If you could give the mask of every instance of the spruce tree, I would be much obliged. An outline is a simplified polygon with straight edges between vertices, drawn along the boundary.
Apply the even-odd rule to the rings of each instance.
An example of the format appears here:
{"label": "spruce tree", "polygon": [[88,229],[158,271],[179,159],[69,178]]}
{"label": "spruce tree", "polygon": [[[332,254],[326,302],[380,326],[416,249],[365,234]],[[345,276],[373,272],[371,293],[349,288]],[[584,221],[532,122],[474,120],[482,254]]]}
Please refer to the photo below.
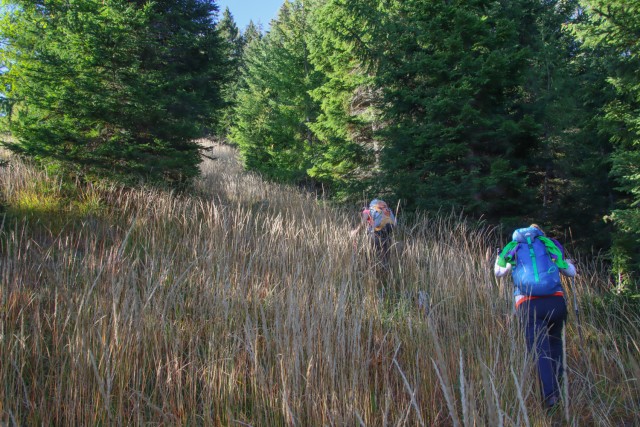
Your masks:
{"label": "spruce tree", "polygon": [[617,227],[613,251],[616,271],[619,275],[621,285],[640,270],[640,112],[640,77],[638,73],[640,66],[640,3],[621,0],[583,0],[582,5],[586,21],[574,27],[576,32],[584,43],[584,51],[588,54],[606,56],[607,74],[607,81],[615,91],[615,96],[602,111],[603,119],[600,123],[600,130],[610,136],[614,149],[611,159],[612,166],[611,173],[618,185],[619,197],[616,208],[609,217]]}
{"label": "spruce tree", "polygon": [[380,52],[377,82],[384,92],[384,116],[382,166],[389,186],[403,199],[411,205],[432,210],[463,208],[470,214],[507,217],[519,215],[522,205],[532,204],[534,195],[527,190],[527,169],[539,147],[539,126],[525,109],[522,89],[524,72],[528,68],[529,48],[520,43],[530,12],[520,7],[523,2],[441,2],[414,0],[394,4],[375,39],[383,42],[375,51]]}
{"label": "spruce tree", "polygon": [[246,48],[249,45],[255,40],[260,40],[262,37],[262,32],[261,27],[253,22],[251,19],[242,33],[242,37],[243,53]]}
{"label": "spruce tree", "polygon": [[544,147],[542,162],[534,170],[534,182],[539,189],[537,216],[536,221],[548,224],[550,233],[571,232],[572,243],[585,250],[610,248],[612,226],[602,219],[612,208],[615,193],[609,173],[612,147],[607,135],[599,130],[599,117],[602,107],[612,99],[613,92],[605,83],[607,58],[599,55],[591,56],[581,53],[579,44],[567,28],[584,19],[577,1],[558,1],[546,6],[543,2],[540,7],[546,14],[538,14],[538,32],[534,43],[536,59],[528,74],[528,89],[537,99],[533,112],[542,129],[541,139]]}
{"label": "spruce tree", "polygon": [[272,21],[270,30],[262,39],[254,41],[248,45],[245,57],[246,70],[243,74],[242,87],[238,95],[235,124],[232,129],[232,141],[238,144],[246,167],[259,171],[275,179],[297,182],[308,181],[307,171],[312,163],[315,139],[309,125],[314,121],[317,114],[317,106],[308,93],[316,86],[320,76],[312,67],[305,38],[307,23],[307,11],[301,1],[287,2],[283,5],[276,20]]}
{"label": "spruce tree", "polygon": [[601,220],[609,205],[606,159],[611,146],[593,127],[593,118],[607,93],[599,93],[602,87],[597,63],[585,60],[571,34],[566,30],[567,26],[580,19],[578,1],[552,1],[526,2],[521,4],[523,21],[520,42],[528,48],[527,59],[528,67],[524,70],[521,81],[522,109],[537,125],[536,137],[539,149],[532,153],[527,168],[527,189],[536,196],[517,219],[545,224],[547,230],[552,233],[572,231],[577,243],[586,242],[589,248],[596,246],[601,248],[608,246],[607,227]]}
{"label": "spruce tree", "polygon": [[343,198],[353,195],[359,196],[376,174],[376,159],[378,153],[374,133],[379,113],[378,108],[379,93],[373,83],[375,71],[372,67],[368,69],[358,54],[358,41],[370,41],[371,33],[367,31],[361,16],[354,14],[339,0],[325,0],[315,3],[310,21],[312,29],[308,37],[311,63],[322,73],[324,78],[319,86],[310,92],[312,97],[319,105],[320,113],[310,126],[316,136],[318,149],[309,173],[313,177],[329,185],[334,195]]}
{"label": "spruce tree", "polygon": [[4,53],[8,70],[2,77],[4,93],[12,102],[13,108],[9,128],[16,142],[6,144],[13,151],[61,166],[66,170],[84,176],[110,176],[130,182],[143,178],[172,183],[184,183],[197,174],[200,157],[194,139],[202,136],[206,126],[212,122],[221,103],[219,87],[224,76],[220,41],[211,17],[216,10],[215,2],[202,0],[134,2],[120,0],[32,1],[4,1],[4,14],[0,31],[6,42]]}
{"label": "spruce tree", "polygon": [[227,73],[225,79],[226,83],[222,89],[222,94],[224,106],[216,133],[220,137],[224,138],[228,136],[232,124],[234,120],[233,113],[235,106],[237,93],[239,88],[239,74],[242,67],[242,62],[244,46],[244,40],[228,8],[226,8],[217,26],[219,32],[223,43],[225,56],[228,62]]}

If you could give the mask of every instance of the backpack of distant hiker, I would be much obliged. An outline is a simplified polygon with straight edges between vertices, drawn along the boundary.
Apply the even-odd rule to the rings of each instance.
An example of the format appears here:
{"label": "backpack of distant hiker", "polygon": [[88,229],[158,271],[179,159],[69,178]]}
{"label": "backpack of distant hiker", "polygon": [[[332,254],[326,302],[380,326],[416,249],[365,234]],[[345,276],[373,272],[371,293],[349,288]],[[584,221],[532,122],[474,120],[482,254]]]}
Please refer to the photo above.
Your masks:
{"label": "backpack of distant hiker", "polygon": [[559,290],[561,281],[559,269],[549,251],[549,245],[553,245],[552,240],[544,237],[544,233],[536,227],[516,229],[513,234],[513,241],[518,242],[513,251],[515,255],[515,265],[512,272],[514,284],[521,295],[541,296],[550,295]]}
{"label": "backpack of distant hiker", "polygon": [[370,219],[369,223],[372,230],[378,232],[388,227],[388,225],[392,227],[396,225],[396,220],[394,214],[385,202],[381,200],[375,199],[369,204],[369,215]]}

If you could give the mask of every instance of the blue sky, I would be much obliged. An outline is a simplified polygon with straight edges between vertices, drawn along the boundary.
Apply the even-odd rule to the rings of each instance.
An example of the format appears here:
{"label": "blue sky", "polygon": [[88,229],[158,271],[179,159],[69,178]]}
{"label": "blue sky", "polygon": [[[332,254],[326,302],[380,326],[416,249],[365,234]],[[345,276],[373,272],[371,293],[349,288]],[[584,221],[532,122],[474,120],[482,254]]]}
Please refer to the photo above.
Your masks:
{"label": "blue sky", "polygon": [[238,27],[243,30],[251,19],[256,23],[261,22],[263,30],[267,30],[270,21],[277,16],[277,12],[285,0],[217,0],[220,11],[220,17],[226,6],[228,7]]}

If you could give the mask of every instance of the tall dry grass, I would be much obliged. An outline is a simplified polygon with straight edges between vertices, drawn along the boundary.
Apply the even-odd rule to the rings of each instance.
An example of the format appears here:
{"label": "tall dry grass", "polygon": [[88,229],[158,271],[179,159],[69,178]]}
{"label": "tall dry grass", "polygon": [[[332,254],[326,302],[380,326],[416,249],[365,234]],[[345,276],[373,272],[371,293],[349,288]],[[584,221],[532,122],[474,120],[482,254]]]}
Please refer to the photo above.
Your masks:
{"label": "tall dry grass", "polygon": [[[38,200],[64,200],[62,183],[16,161],[0,170],[0,187],[5,210],[0,238],[0,421],[7,425],[246,425],[259,426],[370,425],[479,425],[508,426],[565,424],[570,425],[632,425],[640,411],[638,349],[638,318],[599,311],[591,303],[608,287],[605,268],[592,260],[578,259],[581,272],[573,289],[580,301],[584,342],[579,342],[576,319],[571,316],[566,335],[568,382],[563,409],[550,417],[540,406],[535,375],[511,310],[510,281],[493,279],[492,262],[498,237],[493,229],[467,223],[457,216],[419,217],[412,226],[399,227],[396,238],[404,243],[392,256],[391,271],[385,272],[368,261],[364,235],[354,243],[348,236],[355,217],[288,187],[271,184],[241,171],[232,149],[216,146],[197,186],[200,198],[145,189],[82,186],[77,206],[51,202],[38,211]],[[416,305],[419,291],[428,304]]]}

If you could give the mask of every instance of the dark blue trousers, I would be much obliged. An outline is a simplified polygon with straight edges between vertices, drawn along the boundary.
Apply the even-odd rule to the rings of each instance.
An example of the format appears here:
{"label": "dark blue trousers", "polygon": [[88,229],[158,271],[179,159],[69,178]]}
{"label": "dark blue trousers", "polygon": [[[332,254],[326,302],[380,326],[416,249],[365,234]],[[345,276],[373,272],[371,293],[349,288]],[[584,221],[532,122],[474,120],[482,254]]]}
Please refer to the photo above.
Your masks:
{"label": "dark blue trousers", "polygon": [[560,397],[560,386],[564,372],[562,332],[567,318],[567,306],[563,296],[549,296],[523,302],[518,308],[518,312],[523,322],[528,350],[533,351],[537,360],[538,373],[542,388],[545,403],[549,405],[554,403]]}

